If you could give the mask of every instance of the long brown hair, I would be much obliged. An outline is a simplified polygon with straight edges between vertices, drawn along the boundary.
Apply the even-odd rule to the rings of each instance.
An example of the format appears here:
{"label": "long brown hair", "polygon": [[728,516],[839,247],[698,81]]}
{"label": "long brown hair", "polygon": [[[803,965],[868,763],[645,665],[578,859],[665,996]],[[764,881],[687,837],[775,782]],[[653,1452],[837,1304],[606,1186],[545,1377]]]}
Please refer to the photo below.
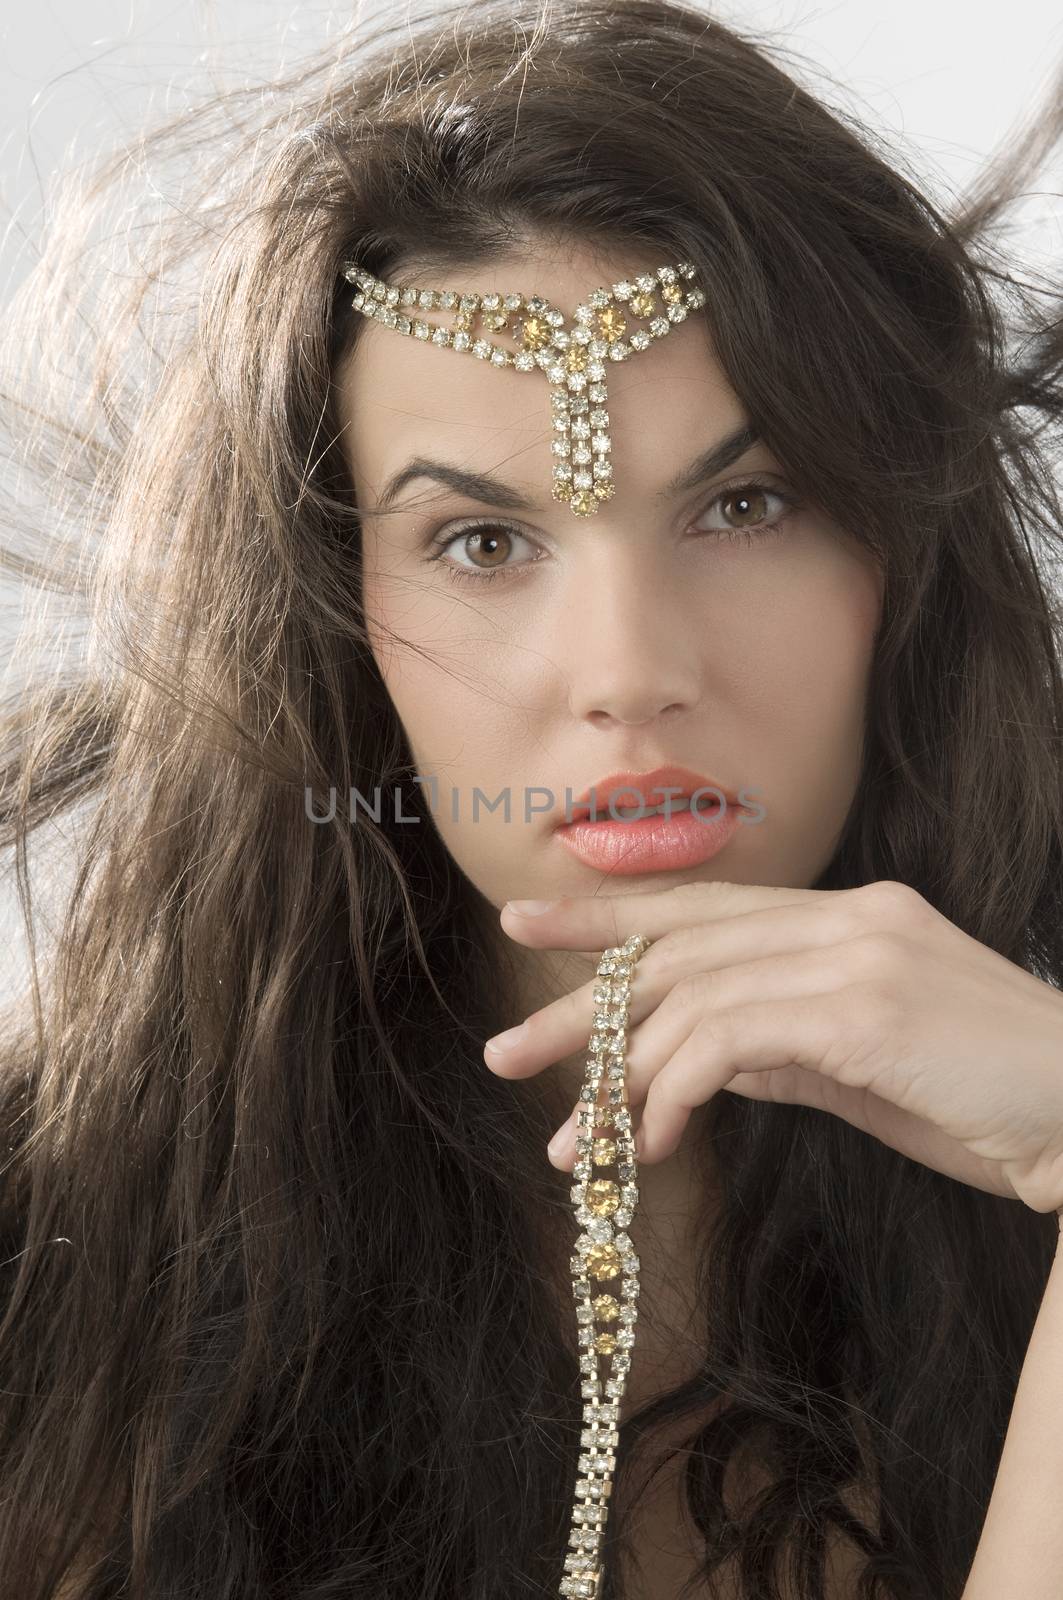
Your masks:
{"label": "long brown hair", "polygon": [[[716,351],[732,387],[799,491],[869,543],[887,573],[860,793],[821,888],[895,877],[914,886],[964,930],[1053,983],[1063,983],[1063,707],[1058,614],[1051,585],[1063,524],[1055,479],[1063,352],[1056,287],[1019,275],[1007,242],[1009,207],[1061,138],[1063,93],[946,218],[864,129],[802,89],[771,47],[672,0],[475,1],[352,31],[271,85],[221,91],[107,158],[63,191],[39,261],[6,315],[3,407],[23,498],[11,505],[4,563],[42,603],[42,625],[22,635],[0,730],[0,799],[32,949],[30,838],[46,820],[76,816],[73,888],[26,1009],[9,1012],[0,1089],[4,1142],[0,1354],[0,1569],[4,1600],[46,1600],[76,1561],[80,1596],[219,1600],[466,1599],[557,1593],[579,1451],[579,1354],[535,1253],[535,1215],[570,1229],[567,1194],[542,1154],[554,1121],[539,1095],[483,1068],[482,1040],[511,1019],[482,904],[430,825],[405,740],[367,641],[360,600],[358,512],[339,446],[332,371],[359,332],[339,263],[352,256],[373,271],[483,263],[545,234],[644,243],[701,271]],[[1054,1221],[941,1176],[822,1112],[719,1095],[705,1128],[724,1190],[704,1264],[705,1355],[700,1376],[626,1420],[621,1430],[621,1482],[657,1423],[691,1417],[685,1487],[712,1574],[751,1600],[823,1596],[825,1546],[841,1533],[860,1554],[862,1597],[958,1597],[983,1521],[1016,1380],[1052,1255]],[[397,783],[418,828],[360,814],[311,823],[306,797]],[[739,1511],[723,1495],[727,1466],[754,1444],[769,1483]],[[606,1596],[619,1595],[620,1518],[609,1527]],[[857,1517],[845,1498],[870,1484],[877,1514]]]}

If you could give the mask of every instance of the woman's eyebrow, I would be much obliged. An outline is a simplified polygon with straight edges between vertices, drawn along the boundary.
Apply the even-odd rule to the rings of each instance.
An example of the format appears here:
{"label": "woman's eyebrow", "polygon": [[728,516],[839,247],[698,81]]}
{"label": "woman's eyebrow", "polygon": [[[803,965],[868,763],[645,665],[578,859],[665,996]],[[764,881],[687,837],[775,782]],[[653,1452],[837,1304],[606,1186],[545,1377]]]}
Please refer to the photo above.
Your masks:
{"label": "woman's eyebrow", "polygon": [[[451,464],[416,455],[388,481],[376,508],[379,512],[387,509],[406,485],[419,477],[432,479],[469,498],[503,509],[533,511],[537,506],[518,489],[491,474],[471,471]],[[707,448],[657,494],[657,500],[673,498],[697,486],[733,464],[762,439],[758,431],[751,423],[747,422]]]}
{"label": "woman's eyebrow", "polygon": [[761,441],[761,434],[752,423],[746,422],[707,449],[658,493],[657,499],[673,498],[697,486],[728,468]]}

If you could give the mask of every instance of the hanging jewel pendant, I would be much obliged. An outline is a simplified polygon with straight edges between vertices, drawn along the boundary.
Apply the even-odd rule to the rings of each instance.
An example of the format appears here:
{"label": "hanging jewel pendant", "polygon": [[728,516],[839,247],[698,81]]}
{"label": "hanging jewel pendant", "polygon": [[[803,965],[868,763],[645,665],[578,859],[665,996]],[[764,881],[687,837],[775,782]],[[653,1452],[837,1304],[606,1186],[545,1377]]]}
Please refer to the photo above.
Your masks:
{"label": "hanging jewel pendant", "polygon": [[[593,290],[575,310],[570,327],[563,313],[540,295],[472,293],[387,283],[348,261],[343,275],[359,287],[350,304],[356,309],[403,334],[440,346],[468,353],[492,365],[524,372],[544,371],[550,388],[553,438],[552,497],[567,504],[575,516],[588,517],[615,494],[607,392],[607,362],[625,361],[665,336],[693,310],[704,306],[706,298],[692,262],[658,266],[654,272]],[[445,310],[454,312],[450,328],[405,312],[415,307],[422,311]],[[483,335],[506,332],[517,343],[514,351]]]}

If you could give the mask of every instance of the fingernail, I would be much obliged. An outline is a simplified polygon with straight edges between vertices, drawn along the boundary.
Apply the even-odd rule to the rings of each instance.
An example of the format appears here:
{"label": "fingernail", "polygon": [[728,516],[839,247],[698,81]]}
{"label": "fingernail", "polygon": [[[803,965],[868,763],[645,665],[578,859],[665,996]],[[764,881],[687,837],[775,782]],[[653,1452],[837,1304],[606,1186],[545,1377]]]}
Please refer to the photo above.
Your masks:
{"label": "fingernail", "polygon": [[520,1025],[504,1032],[486,1041],[486,1048],[493,1052],[502,1052],[507,1050],[518,1043],[528,1033],[528,1024],[525,1022]]}
{"label": "fingernail", "polygon": [[548,901],[540,900],[512,900],[505,903],[504,909],[509,909],[523,915],[539,915],[557,905],[557,899]]}
{"label": "fingernail", "polygon": [[553,1159],[557,1157],[563,1146],[567,1128],[567,1124],[555,1133],[547,1147],[548,1156]]}

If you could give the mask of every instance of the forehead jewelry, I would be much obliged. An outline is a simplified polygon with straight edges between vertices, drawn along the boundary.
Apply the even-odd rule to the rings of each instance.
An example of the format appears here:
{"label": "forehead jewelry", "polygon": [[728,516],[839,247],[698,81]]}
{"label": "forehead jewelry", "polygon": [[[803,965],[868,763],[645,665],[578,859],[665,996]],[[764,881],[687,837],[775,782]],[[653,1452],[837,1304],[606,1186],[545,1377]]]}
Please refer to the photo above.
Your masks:
{"label": "forehead jewelry", "polygon": [[[594,1016],[577,1116],[576,1151],[571,1197],[580,1231],[570,1263],[578,1329],[583,1413],[577,1480],[560,1596],[599,1600],[604,1576],[601,1554],[616,1463],[619,1411],[631,1363],[637,1315],[639,1261],[627,1232],[638,1202],[637,1169],[626,1083],[628,1003],[632,975],[650,940],[634,934],[621,946],[603,951],[593,992]],[[610,1364],[606,1375],[599,1368],[603,1357]],[[615,1176],[604,1175],[605,1168],[614,1168]],[[604,1080],[605,1101],[598,1098]]]}
{"label": "forehead jewelry", "polygon": [[[553,443],[552,497],[568,504],[574,515],[589,516],[614,495],[605,362],[626,360],[664,337],[707,299],[691,262],[658,266],[655,271],[593,290],[575,309],[569,326],[563,312],[539,295],[460,292],[384,282],[348,260],[342,267],[344,278],[358,286],[351,303],[359,311],[411,337],[466,353],[495,366],[545,374],[551,392]],[[453,311],[450,327],[426,320],[418,313],[431,310]],[[514,351],[483,334],[506,333],[516,344]]]}

